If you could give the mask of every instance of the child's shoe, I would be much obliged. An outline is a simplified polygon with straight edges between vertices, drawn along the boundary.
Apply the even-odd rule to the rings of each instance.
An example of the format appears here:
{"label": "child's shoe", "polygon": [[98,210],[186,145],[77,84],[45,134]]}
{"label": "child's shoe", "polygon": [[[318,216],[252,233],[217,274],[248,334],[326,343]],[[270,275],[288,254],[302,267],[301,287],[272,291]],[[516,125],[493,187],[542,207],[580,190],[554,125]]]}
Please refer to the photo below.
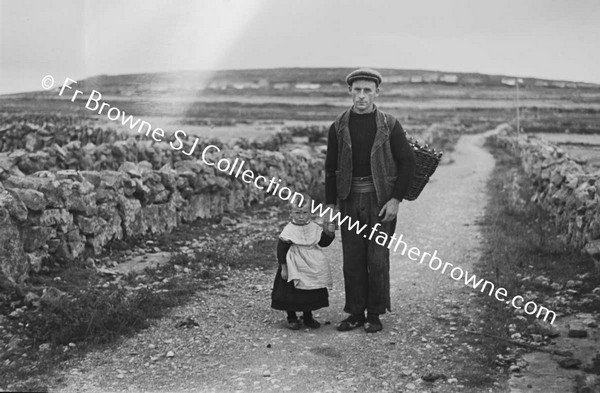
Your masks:
{"label": "child's shoe", "polygon": [[292,330],[299,330],[300,328],[300,323],[298,319],[288,319],[287,324],[288,328]]}
{"label": "child's shoe", "polygon": [[305,319],[303,322],[304,326],[308,327],[312,329],[318,329],[321,325],[319,322],[314,319],[310,318],[312,319]]}

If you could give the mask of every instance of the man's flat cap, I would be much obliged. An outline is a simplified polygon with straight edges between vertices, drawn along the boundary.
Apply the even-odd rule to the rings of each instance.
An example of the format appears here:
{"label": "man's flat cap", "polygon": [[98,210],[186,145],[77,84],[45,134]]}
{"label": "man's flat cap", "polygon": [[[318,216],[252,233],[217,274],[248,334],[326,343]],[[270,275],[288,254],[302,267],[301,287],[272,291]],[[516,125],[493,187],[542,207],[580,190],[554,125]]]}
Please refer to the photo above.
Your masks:
{"label": "man's flat cap", "polygon": [[353,71],[346,77],[346,82],[350,87],[354,81],[362,79],[363,80],[370,80],[375,82],[378,87],[382,81],[382,75],[377,71],[373,69],[367,68],[360,68]]}

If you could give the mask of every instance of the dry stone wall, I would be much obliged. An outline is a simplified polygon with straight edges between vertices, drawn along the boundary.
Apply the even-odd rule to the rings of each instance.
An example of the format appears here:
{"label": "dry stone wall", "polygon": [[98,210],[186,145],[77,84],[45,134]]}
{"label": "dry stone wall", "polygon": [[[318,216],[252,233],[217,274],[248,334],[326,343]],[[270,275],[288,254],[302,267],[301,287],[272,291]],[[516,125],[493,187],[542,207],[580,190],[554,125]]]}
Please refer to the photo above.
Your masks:
{"label": "dry stone wall", "polygon": [[499,126],[499,132],[491,138],[495,144],[513,151],[521,158],[522,166],[536,190],[530,201],[539,205],[552,216],[557,227],[562,230],[562,241],[586,252],[598,262],[600,261],[600,171],[590,172],[586,170],[567,155],[564,150],[546,141],[531,135],[524,134],[518,135],[509,125]]}
{"label": "dry stone wall", "polygon": [[[56,143],[36,151],[15,150],[0,162],[0,274],[14,283],[24,280],[30,272],[39,270],[45,258],[57,258],[63,260],[75,260],[89,253],[98,254],[110,240],[167,232],[181,223],[215,216],[275,197],[256,187],[204,163],[199,157],[204,146],[199,145],[195,157],[188,157],[164,144],[130,139],[111,143],[81,145],[81,141],[71,141],[61,147]],[[246,162],[244,168],[269,179],[275,177],[294,191],[305,191],[321,184],[324,178],[322,154],[314,156],[305,150],[286,152],[224,147],[219,153],[213,148],[206,158],[213,163],[224,157],[232,162],[237,158]]]}
{"label": "dry stone wall", "polygon": [[61,146],[73,141],[78,141],[83,145],[90,143],[96,144],[111,143],[129,138],[126,134],[119,133],[112,129],[105,129],[95,126],[92,121],[75,116],[59,115],[23,114],[1,114],[0,119],[0,152],[7,152],[20,149],[30,152],[38,151],[55,144]]}
{"label": "dry stone wall", "polygon": [[[163,142],[157,143],[143,135],[122,133],[110,128],[105,129],[97,126],[94,120],[69,115],[4,114],[0,116],[0,179],[8,174],[17,175],[25,175],[45,170],[64,169],[89,170],[95,171],[104,170],[116,170],[125,162],[141,162],[146,161],[155,169],[159,169],[166,164],[174,165],[177,161],[193,159],[169,147],[169,141],[177,143],[170,134]],[[212,144],[220,147],[254,149],[277,151],[281,145],[292,141],[293,135],[301,133],[303,129],[286,129],[260,141],[236,140],[225,143],[216,139],[199,138],[198,146]],[[189,136],[187,143],[192,146],[194,137]]]}

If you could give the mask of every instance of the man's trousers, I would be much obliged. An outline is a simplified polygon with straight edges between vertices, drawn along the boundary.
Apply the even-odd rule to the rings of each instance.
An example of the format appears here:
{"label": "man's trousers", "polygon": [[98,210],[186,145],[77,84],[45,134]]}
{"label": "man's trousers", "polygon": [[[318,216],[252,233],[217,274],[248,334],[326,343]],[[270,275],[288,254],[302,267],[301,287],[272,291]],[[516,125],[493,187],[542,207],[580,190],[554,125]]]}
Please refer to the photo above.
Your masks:
{"label": "man's trousers", "polygon": [[[344,311],[351,314],[364,314],[365,310],[370,313],[379,315],[391,310],[390,297],[390,284],[389,271],[390,267],[388,246],[396,225],[396,219],[390,222],[382,223],[378,214],[380,210],[375,192],[357,193],[352,191],[348,198],[339,202],[341,217],[350,217],[341,226],[341,230],[343,250],[343,267],[345,290],[345,304]],[[359,222],[358,228],[349,229],[348,224]],[[378,223],[382,224],[375,230],[371,229]],[[367,226],[360,232],[356,232],[365,225]]]}

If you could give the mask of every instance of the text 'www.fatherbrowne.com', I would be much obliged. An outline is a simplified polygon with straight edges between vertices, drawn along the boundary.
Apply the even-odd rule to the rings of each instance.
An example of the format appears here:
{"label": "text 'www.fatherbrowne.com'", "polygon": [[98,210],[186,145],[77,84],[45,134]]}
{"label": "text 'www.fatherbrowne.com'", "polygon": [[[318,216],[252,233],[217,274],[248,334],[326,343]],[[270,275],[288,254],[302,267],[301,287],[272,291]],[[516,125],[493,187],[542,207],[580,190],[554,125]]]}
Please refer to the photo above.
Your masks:
{"label": "text 'www.fatherbrowne.com'", "polygon": [[490,281],[481,279],[465,270],[448,262],[443,262],[437,255],[437,249],[432,253],[422,252],[416,247],[411,247],[404,241],[401,233],[398,237],[395,232],[391,236],[386,233],[378,230],[381,224],[377,223],[367,230],[367,225],[354,220],[347,216],[342,217],[339,211],[335,212],[329,207],[324,208],[322,204],[317,204],[312,200],[311,212],[326,220],[335,223],[341,228],[345,223],[349,231],[355,231],[358,235],[363,234],[364,238],[371,240],[374,236],[376,244],[386,247],[395,252],[399,249],[402,256],[406,255],[412,261],[419,261],[419,264],[427,263],[431,270],[438,271],[442,274],[449,274],[452,279],[456,281],[464,280],[464,284],[476,290],[480,288],[481,293],[487,292],[488,296],[493,296],[499,301],[504,302],[516,309],[521,309],[528,315],[534,315],[539,319],[546,321],[550,317],[550,324],[554,323],[556,316],[555,312],[532,301],[524,303],[525,299],[518,295],[509,299],[507,290],[502,287],[497,287]]}

